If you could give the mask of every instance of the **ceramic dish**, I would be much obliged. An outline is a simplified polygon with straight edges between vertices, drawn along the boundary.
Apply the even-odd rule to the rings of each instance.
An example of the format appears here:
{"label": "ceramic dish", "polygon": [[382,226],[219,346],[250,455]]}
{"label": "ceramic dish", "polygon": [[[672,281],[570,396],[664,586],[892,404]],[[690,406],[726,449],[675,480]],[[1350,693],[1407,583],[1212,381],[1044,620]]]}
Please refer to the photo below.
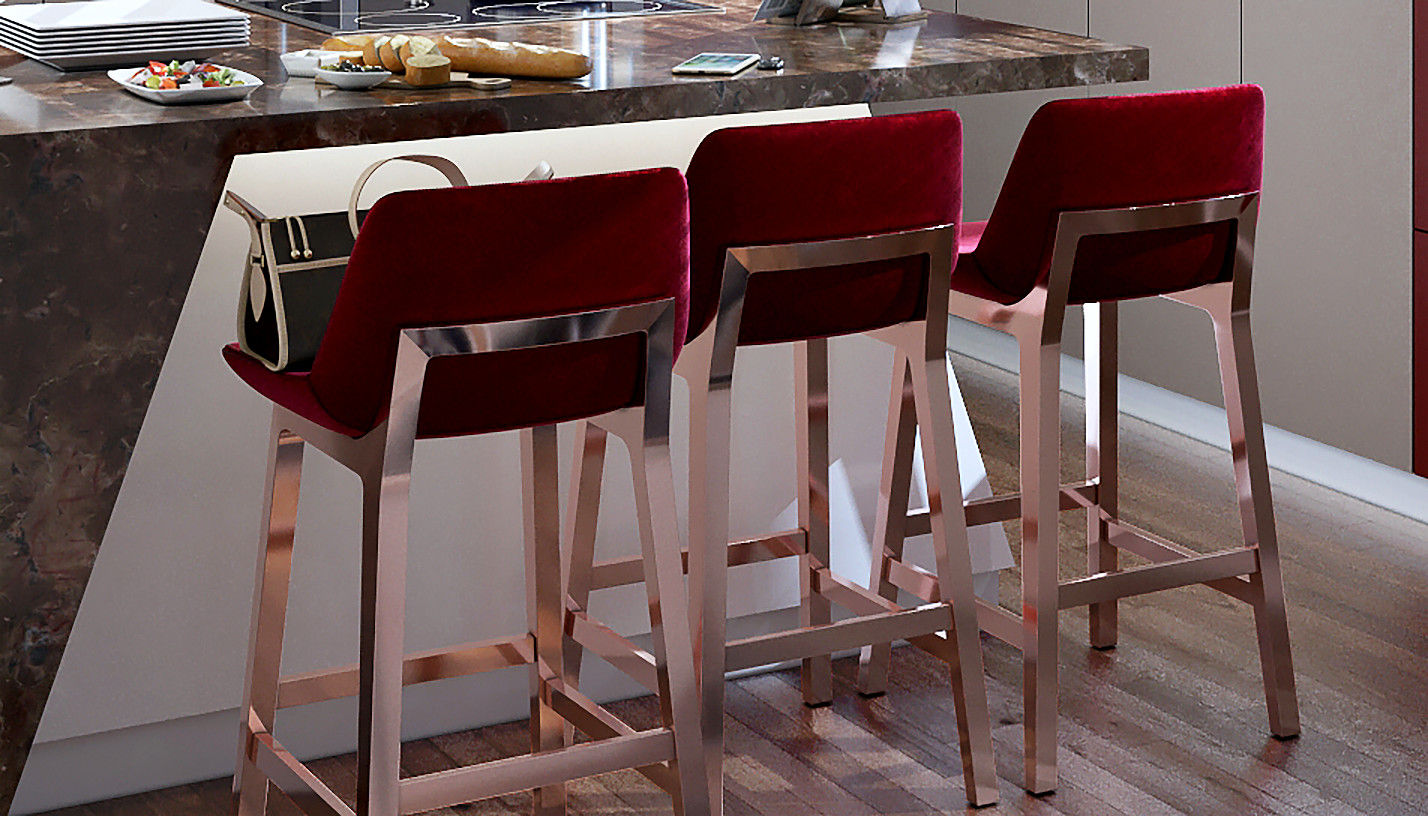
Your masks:
{"label": "ceramic dish", "polygon": [[392,76],[392,72],[384,70],[375,71],[350,72],[326,70],[318,67],[315,71],[316,78],[345,90],[367,90],[383,82]]}
{"label": "ceramic dish", "polygon": [[188,104],[233,101],[243,99],[263,84],[262,80],[255,75],[236,69],[231,69],[236,80],[243,84],[203,88],[152,89],[128,81],[144,69],[140,67],[109,70],[108,76],[126,90],[146,100],[160,104]]}
{"label": "ceramic dish", "polygon": [[306,49],[282,54],[280,60],[289,76],[312,78],[316,76],[316,70],[320,64],[329,64],[337,61],[341,52],[312,49]]}

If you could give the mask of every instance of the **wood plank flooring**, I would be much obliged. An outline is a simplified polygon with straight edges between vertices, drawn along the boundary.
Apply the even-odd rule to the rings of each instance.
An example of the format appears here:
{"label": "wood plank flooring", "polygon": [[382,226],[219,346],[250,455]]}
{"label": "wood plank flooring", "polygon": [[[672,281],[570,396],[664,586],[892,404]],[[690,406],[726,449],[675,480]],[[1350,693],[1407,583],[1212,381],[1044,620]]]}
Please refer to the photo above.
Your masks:
{"label": "wood plank flooring", "polygon": [[[1061,625],[1060,786],[1055,794],[1035,799],[1021,792],[1021,659],[1008,646],[984,637],[1002,802],[980,813],[1058,816],[1252,816],[1390,816],[1428,813],[1428,527],[1277,471],[1273,479],[1303,720],[1303,736],[1283,743],[1268,736],[1252,621],[1247,607],[1205,588],[1183,589],[1122,602],[1120,645],[1107,653],[1087,649],[1085,612],[1067,611]],[[854,693],[855,662],[836,664],[836,703],[820,710],[802,707],[794,671],[750,677],[729,684],[725,798],[730,816],[850,816],[959,812],[965,808],[953,709],[944,668],[912,649],[898,649],[889,695],[865,700]],[[1123,509],[1129,520],[1201,551],[1235,545],[1239,535],[1228,454],[1136,420],[1122,419]],[[1015,487],[1017,418],[1013,376],[964,358],[954,359],[996,490]],[[524,751],[525,725],[513,723],[411,743],[403,749],[404,772],[421,773]],[[228,813],[228,780],[224,779],[57,811],[54,816],[145,816]],[[632,771],[571,784],[572,814],[669,813],[664,795]],[[1085,574],[1084,513],[1067,511],[1062,518],[1062,577]],[[1081,467],[1081,402],[1065,397],[1064,475],[1073,480]],[[356,787],[353,756],[317,762],[317,770],[349,798]],[[436,813],[526,814],[529,797],[516,795]],[[638,726],[656,716],[649,697],[615,705],[616,711]],[[1013,571],[1002,580],[1002,603],[1016,609],[1019,576]],[[286,801],[277,801],[270,813],[297,813]]]}

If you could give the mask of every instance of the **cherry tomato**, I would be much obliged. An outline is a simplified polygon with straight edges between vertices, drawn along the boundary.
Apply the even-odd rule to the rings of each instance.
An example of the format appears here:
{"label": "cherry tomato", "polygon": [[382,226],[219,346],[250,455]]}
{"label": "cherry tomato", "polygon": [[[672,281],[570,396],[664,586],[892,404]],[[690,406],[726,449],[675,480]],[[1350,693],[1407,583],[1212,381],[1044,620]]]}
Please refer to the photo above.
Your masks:
{"label": "cherry tomato", "polygon": [[167,66],[163,63],[155,61],[149,61],[148,68],[150,72],[156,75],[164,75],[167,71]]}

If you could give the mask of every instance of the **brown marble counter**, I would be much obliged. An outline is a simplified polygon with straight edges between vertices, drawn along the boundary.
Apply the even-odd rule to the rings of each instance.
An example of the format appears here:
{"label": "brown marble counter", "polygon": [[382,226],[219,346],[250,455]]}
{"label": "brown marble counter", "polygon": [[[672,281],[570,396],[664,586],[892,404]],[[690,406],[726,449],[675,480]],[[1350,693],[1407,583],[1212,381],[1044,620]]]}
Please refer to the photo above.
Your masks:
{"label": "brown marble counter", "polygon": [[[176,109],[152,105],[120,90],[101,72],[63,74],[0,49],[0,73],[16,81],[0,88],[0,572],[0,813],[7,812],[232,158],[240,153],[862,102],[893,101],[1147,79],[1147,50],[939,12],[914,26],[786,28],[750,23],[754,6],[749,0],[731,0],[726,13],[484,29],[481,35],[575,47],[592,54],[596,70],[580,82],[519,82],[498,95],[472,90],[344,92],[285,77],[277,55],[319,43],[321,34],[254,17],[252,46],[211,57],[258,74],[268,83],[244,102]],[[775,74],[751,71],[733,79],[676,78],[668,68],[699,51],[757,51],[784,57],[787,68]]]}

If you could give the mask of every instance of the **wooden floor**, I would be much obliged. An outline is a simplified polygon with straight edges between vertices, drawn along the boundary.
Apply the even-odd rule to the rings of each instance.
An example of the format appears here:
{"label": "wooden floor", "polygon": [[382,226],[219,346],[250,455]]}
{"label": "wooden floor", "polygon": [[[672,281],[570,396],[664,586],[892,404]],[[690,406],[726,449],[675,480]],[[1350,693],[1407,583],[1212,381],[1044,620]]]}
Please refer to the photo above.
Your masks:
{"label": "wooden floor", "polygon": [[[1084,612],[1064,613],[1061,627],[1060,786],[1055,794],[1035,799],[1021,792],[1020,659],[1007,645],[984,638],[1002,801],[981,813],[1098,816],[1300,814],[1428,814],[1428,527],[1278,472],[1274,484],[1303,720],[1303,736],[1285,743],[1268,737],[1251,615],[1240,603],[1198,586],[1122,603],[1120,647],[1104,653],[1086,648]],[[954,717],[944,669],[914,650],[899,649],[890,694],[866,701],[853,692],[854,663],[837,664],[835,705],[814,711],[801,706],[796,671],[756,676],[729,684],[725,797],[730,816],[846,816],[956,812],[964,808]],[[1239,535],[1227,454],[1128,418],[1122,421],[1124,512],[1132,521],[1201,550],[1230,546]],[[1015,383],[1012,376],[960,357],[955,360],[997,491],[1013,489],[1016,457]],[[523,722],[411,743],[403,751],[404,772],[420,773],[524,751]],[[61,811],[68,816],[115,816],[228,813],[228,780],[215,781]],[[668,813],[667,798],[632,772],[571,784],[572,814]],[[1062,514],[1063,577],[1078,575],[1084,562],[1084,513]],[[1080,469],[1081,403],[1065,399],[1068,480]],[[316,762],[320,773],[349,797],[355,785],[353,756]],[[519,795],[439,812],[511,814],[526,812],[529,797]],[[615,706],[632,724],[649,723],[654,713],[648,698]],[[1002,602],[1017,607],[1016,574],[1002,580]],[[274,802],[270,813],[297,813],[287,802]]]}

